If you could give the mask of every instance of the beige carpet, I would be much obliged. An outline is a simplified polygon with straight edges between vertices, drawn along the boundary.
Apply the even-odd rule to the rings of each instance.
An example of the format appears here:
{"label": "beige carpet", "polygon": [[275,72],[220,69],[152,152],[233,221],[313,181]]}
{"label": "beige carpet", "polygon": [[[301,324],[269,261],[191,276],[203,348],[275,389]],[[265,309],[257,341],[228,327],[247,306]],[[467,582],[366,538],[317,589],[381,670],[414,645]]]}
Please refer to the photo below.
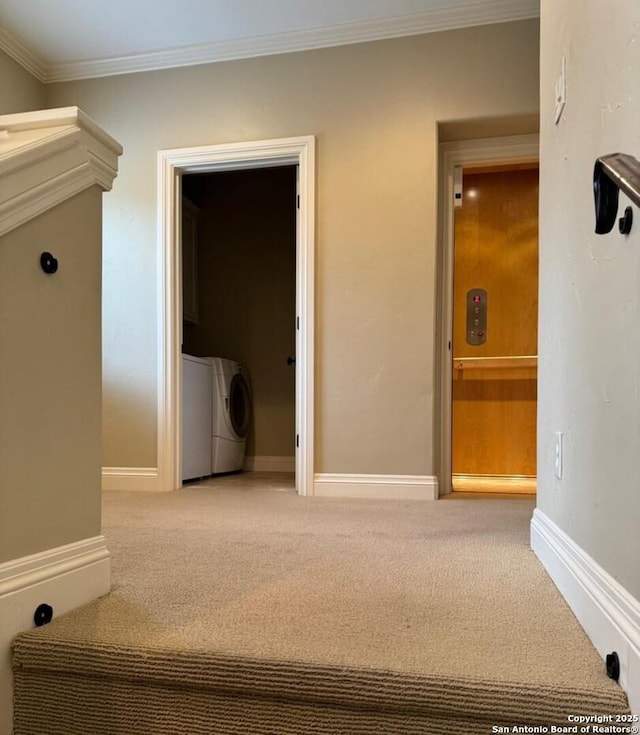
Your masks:
{"label": "beige carpet", "polygon": [[567,725],[568,714],[599,714],[628,711],[622,690],[606,676],[603,663],[529,547],[529,524],[535,501],[521,497],[454,497],[435,502],[371,501],[299,497],[287,491],[286,478],[246,485],[247,476],[219,480],[171,494],[106,493],[104,507],[104,531],[112,554],[113,594],[18,638],[14,648],[16,692],[15,735],[161,733],[491,733],[491,725]]}

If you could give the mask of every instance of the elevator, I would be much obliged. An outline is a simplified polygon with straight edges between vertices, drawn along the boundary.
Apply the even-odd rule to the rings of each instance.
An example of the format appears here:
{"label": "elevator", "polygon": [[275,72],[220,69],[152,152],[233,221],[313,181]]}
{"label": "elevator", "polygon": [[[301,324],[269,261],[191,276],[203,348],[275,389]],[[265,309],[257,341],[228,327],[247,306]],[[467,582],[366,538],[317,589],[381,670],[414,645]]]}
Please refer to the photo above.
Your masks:
{"label": "elevator", "polygon": [[536,493],[536,475],[538,256],[538,163],[522,163],[514,165],[464,167],[454,212],[453,301],[451,414],[452,444],[452,487],[454,491],[485,492]]}

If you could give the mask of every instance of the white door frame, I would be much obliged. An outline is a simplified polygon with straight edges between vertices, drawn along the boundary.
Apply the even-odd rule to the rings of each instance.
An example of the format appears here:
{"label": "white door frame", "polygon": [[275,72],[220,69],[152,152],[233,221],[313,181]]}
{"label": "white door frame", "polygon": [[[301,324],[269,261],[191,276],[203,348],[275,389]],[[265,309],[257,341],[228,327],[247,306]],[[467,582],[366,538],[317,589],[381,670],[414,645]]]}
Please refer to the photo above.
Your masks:
{"label": "white door frame", "polygon": [[455,168],[461,166],[537,162],[539,158],[539,136],[536,134],[442,143],[439,152],[440,233],[439,240],[439,291],[438,300],[439,322],[437,352],[438,395],[439,399],[436,409],[436,456],[439,493],[443,495],[452,492],[452,363],[451,347],[453,336],[454,223],[453,186]]}
{"label": "white door frame", "polygon": [[313,495],[314,461],[314,352],[315,214],[315,136],[299,137],[164,150],[158,153],[158,362],[158,490],[170,491],[181,487],[182,448],[181,435],[181,332],[182,328],[180,246],[181,175],[297,164],[299,172],[299,204],[296,239],[296,317],[299,322],[296,334],[296,431],[299,436],[299,447],[296,452],[296,490],[301,495]]}

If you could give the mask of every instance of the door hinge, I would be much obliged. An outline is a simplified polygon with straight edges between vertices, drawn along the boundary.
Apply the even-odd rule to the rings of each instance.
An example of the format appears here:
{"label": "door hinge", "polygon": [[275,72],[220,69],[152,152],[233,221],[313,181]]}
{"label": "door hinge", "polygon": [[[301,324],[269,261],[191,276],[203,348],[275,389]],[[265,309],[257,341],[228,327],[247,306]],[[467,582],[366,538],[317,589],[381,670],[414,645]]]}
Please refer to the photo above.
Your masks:
{"label": "door hinge", "polygon": [[296,202],[298,210],[300,207],[300,195],[298,194],[296,198]]}
{"label": "door hinge", "polygon": [[298,315],[296,318],[296,330],[300,331],[300,318]]}
{"label": "door hinge", "polygon": [[300,444],[300,439],[299,434],[296,434],[296,448],[299,448]]}

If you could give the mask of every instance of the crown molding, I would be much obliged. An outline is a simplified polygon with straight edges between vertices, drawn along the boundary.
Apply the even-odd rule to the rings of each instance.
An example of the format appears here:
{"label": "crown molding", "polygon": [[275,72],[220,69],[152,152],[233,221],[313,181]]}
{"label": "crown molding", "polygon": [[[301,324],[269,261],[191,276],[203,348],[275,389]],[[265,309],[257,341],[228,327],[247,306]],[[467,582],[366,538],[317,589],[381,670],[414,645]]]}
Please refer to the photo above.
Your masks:
{"label": "crown molding", "polygon": [[76,106],[56,109],[0,116],[0,236],[96,183],[104,190],[110,190],[117,172],[118,158],[122,152],[121,146]]}
{"label": "crown molding", "polygon": [[5,32],[0,35],[0,47],[45,83],[60,82],[171,68],[323,48],[497,23],[529,19],[539,17],[539,0],[482,0],[453,7],[387,18],[354,22],[314,29],[258,36],[107,59],[54,64],[46,64]]}
{"label": "crown molding", "polygon": [[9,33],[4,28],[0,27],[0,50],[2,50],[36,78],[43,83],[46,80],[48,67],[44,61],[40,58],[31,50]]}

